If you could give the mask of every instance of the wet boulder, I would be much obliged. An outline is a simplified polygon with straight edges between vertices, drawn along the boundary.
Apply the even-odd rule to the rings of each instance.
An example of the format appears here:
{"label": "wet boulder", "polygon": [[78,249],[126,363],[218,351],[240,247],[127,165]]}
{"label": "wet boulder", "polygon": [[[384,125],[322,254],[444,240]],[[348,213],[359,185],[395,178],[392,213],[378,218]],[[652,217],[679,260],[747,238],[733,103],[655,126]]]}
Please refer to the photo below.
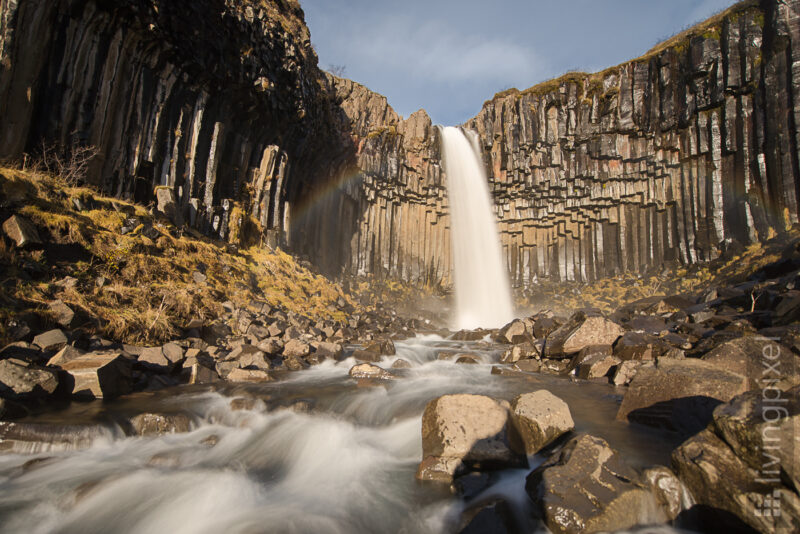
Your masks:
{"label": "wet boulder", "polygon": [[678,517],[680,513],[684,510],[684,504],[691,501],[687,491],[678,477],[668,468],[664,466],[656,466],[643,471],[642,478],[649,487],[665,514],[667,519],[671,521]]}
{"label": "wet boulder", "polygon": [[473,354],[457,354],[456,357],[455,363],[460,364],[476,364],[480,363],[479,357]]}
{"label": "wet boulder", "polygon": [[191,429],[191,420],[187,415],[179,413],[141,413],[131,418],[129,424],[133,434],[141,436],[148,436],[187,432]]}
{"label": "wet boulder", "polygon": [[11,399],[40,399],[53,395],[57,390],[59,383],[57,372],[51,369],[40,367],[19,359],[9,358],[0,361],[0,396]]}
{"label": "wet boulder", "polygon": [[380,379],[385,380],[394,378],[394,376],[388,371],[378,366],[367,363],[362,363],[354,366],[350,369],[349,374],[352,378],[363,379]]}
{"label": "wet boulder", "polygon": [[410,368],[412,367],[411,363],[401,358],[399,358],[392,363],[391,368],[396,369],[401,369]]}
{"label": "wet boulder", "polygon": [[421,480],[434,480],[450,482],[457,470],[469,468],[480,470],[503,467],[525,465],[525,458],[511,449],[509,437],[509,415],[507,407],[491,398],[482,395],[457,394],[443,396],[429,402],[423,414],[422,427],[423,460],[417,472],[417,478]]}
{"label": "wet boulder", "polygon": [[94,398],[111,398],[130,392],[132,384],[131,363],[122,353],[115,351],[89,353],[64,363],[60,368],[64,371],[63,379],[74,396]]}
{"label": "wet boulder", "polygon": [[567,323],[557,329],[547,337],[545,345],[545,356],[549,358],[564,358],[579,352],[583,348],[594,345],[612,345],[625,332],[621,326],[598,313],[593,311],[579,311],[571,316]]}
{"label": "wet boulder", "polygon": [[365,362],[380,362],[383,356],[378,352],[358,349],[352,352],[351,356],[357,360]]}
{"label": "wet boulder", "polygon": [[314,354],[321,359],[328,359],[341,360],[343,353],[343,349],[341,344],[329,342],[312,342],[312,346],[314,349]]}
{"label": "wet boulder", "polygon": [[581,435],[569,441],[564,447],[557,458],[537,468],[526,478],[526,490],[534,504],[534,512],[552,532],[557,534],[614,531],[630,528],[640,522],[640,514],[632,512],[653,509],[655,505],[654,497],[639,480],[638,476],[603,439],[589,435]]}
{"label": "wet boulder", "polygon": [[692,359],[676,360],[664,359],[654,363],[645,363],[641,365],[632,380],[624,397],[617,415],[617,420],[626,420],[664,428],[689,435],[702,429],[710,422],[714,408],[747,390],[747,380],[743,376],[723,370],[708,363]]}
{"label": "wet boulder", "polygon": [[512,434],[512,443],[517,451],[530,455],[536,453],[562,435],[574,429],[574,423],[568,406],[565,402],[545,389],[517,396],[511,403],[510,417],[516,432]]}
{"label": "wet boulder", "polygon": [[510,534],[522,531],[515,516],[513,508],[509,503],[501,499],[493,499],[487,502],[481,502],[468,508],[462,513],[459,534],[482,534],[486,533],[499,534]]}
{"label": "wet boulder", "polygon": [[0,452],[35,453],[46,451],[71,450],[90,446],[95,439],[102,437],[109,437],[110,433],[106,428],[100,425],[79,425],[47,423],[31,423],[0,421]]}

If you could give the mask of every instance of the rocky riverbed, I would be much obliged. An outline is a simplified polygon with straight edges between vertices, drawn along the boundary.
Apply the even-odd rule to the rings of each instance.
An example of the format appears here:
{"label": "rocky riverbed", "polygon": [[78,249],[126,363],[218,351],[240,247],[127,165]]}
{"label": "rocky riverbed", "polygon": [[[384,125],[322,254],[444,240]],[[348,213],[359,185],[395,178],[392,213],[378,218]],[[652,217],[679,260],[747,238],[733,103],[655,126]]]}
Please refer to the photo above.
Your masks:
{"label": "rocky riverbed", "polygon": [[241,309],[230,303],[217,322],[189,327],[181,338],[155,347],[133,346],[56,329],[4,347],[0,364],[4,413],[0,425],[0,513],[4,531],[102,531],[113,517],[120,530],[248,531],[268,523],[278,530],[341,532],[409,531],[519,532],[547,528],[554,532],[614,531],[649,524],[700,531],[793,531],[799,523],[797,423],[800,412],[800,328],[798,324],[800,267],[791,246],[780,260],[758,270],[747,279],[695,295],[655,296],[630,303],[609,314],[586,308],[565,317],[547,310],[492,330],[426,332],[425,322],[382,311],[326,323],[254,301]]}

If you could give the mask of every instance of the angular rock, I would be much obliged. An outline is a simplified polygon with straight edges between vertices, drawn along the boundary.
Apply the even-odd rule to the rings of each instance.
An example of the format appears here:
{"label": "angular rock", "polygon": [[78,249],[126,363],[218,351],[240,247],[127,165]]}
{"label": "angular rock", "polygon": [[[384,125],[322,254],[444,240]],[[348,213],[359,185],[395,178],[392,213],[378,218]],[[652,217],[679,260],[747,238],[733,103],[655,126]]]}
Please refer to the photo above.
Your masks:
{"label": "angular rock", "polygon": [[513,367],[514,368],[520,371],[527,372],[539,372],[541,369],[541,361],[534,359],[519,360]]}
{"label": "angular rock", "polygon": [[576,368],[576,377],[583,379],[589,379],[606,377],[612,372],[614,367],[620,363],[620,360],[614,356],[610,355],[595,354],[584,361]]}
{"label": "angular rock", "polygon": [[307,356],[311,351],[311,346],[307,343],[303,342],[298,339],[290,339],[284,344],[283,353],[284,357],[291,358],[299,358]]}
{"label": "angular rock", "polygon": [[501,328],[493,338],[500,343],[517,344],[533,341],[533,327],[527,321],[520,319],[515,319]]}
{"label": "angular rock", "polygon": [[462,364],[477,364],[481,362],[478,357],[474,355],[466,354],[458,354],[455,363]]}
{"label": "angular rock", "polygon": [[715,366],[698,360],[687,359],[683,360],[661,360],[657,363],[646,363],[641,365],[630,384],[617,414],[617,420],[627,420],[664,428],[689,435],[702,429],[711,421],[714,408],[747,390],[747,380],[743,376],[722,370]]}
{"label": "angular rock", "polygon": [[371,362],[378,362],[382,360],[382,355],[376,352],[364,350],[356,350],[350,355],[355,359],[360,361]]}
{"label": "angular rock", "polygon": [[617,386],[626,385],[630,383],[634,377],[638,369],[642,362],[634,360],[630,360],[619,363],[612,379],[612,383]]}
{"label": "angular rock", "polygon": [[18,215],[11,215],[3,224],[2,228],[6,235],[20,248],[35,245],[41,244],[42,242],[36,226],[27,219]]}
{"label": "angular rock", "polygon": [[322,358],[330,358],[336,360],[340,360],[343,354],[343,348],[341,344],[328,342],[313,342],[312,345],[314,349],[314,354]]}
{"label": "angular rock", "polygon": [[58,376],[55,371],[45,368],[32,365],[22,360],[12,358],[0,360],[0,396],[11,399],[25,399],[44,398],[54,394],[59,384]]}
{"label": "angular rock", "polygon": [[75,312],[61,300],[56,300],[48,305],[50,310],[54,315],[57,323],[65,328],[70,328],[75,317]]}
{"label": "angular rock", "polygon": [[45,351],[55,351],[60,350],[63,346],[67,344],[68,340],[63,331],[59,329],[54,329],[35,336],[32,343]]}
{"label": "angular rock", "polygon": [[86,352],[71,345],[67,345],[54,355],[47,363],[48,366],[59,367],[63,364],[69,361],[85,354]]}
{"label": "angular rock", "polygon": [[515,363],[521,360],[532,358],[537,358],[540,356],[539,351],[534,344],[526,341],[525,343],[517,344],[503,353],[500,359],[501,363]]}
{"label": "angular rock", "polygon": [[534,504],[534,513],[543,520],[554,534],[617,531],[629,528],[639,523],[639,514],[632,511],[646,510],[654,507],[654,497],[639,481],[637,475],[603,439],[589,435],[580,435],[565,445],[557,460],[547,463],[533,471],[526,479],[526,490]]}
{"label": "angular rock", "polygon": [[[512,444],[516,450],[529,456],[536,453],[565,433],[573,429],[574,425],[569,408],[565,402],[546,390],[540,390],[535,392],[519,395],[511,402],[511,420],[517,432],[513,437]],[[517,434],[521,442],[516,439]]]}
{"label": "angular rock", "polygon": [[560,326],[561,326],[561,322],[557,318],[546,316],[539,316],[535,322],[532,331],[534,338],[538,339],[542,339],[546,337]]}
{"label": "angular rock", "polygon": [[132,383],[131,376],[131,363],[122,353],[110,351],[89,353],[66,362],[61,367],[66,373],[67,386],[74,396],[94,398],[111,398],[130,392]]}
{"label": "angular rock", "polygon": [[621,326],[594,312],[579,311],[574,314],[568,322],[553,332],[547,337],[545,347],[545,355],[549,358],[562,358],[578,352],[585,347],[595,345],[612,345],[624,332]]}
{"label": "angular rock", "polygon": [[645,470],[642,475],[643,480],[649,485],[651,491],[658,501],[668,520],[673,520],[684,510],[684,503],[691,502],[683,485],[676,475],[669,468],[662,466],[657,466],[652,468]]}
{"label": "angular rock", "polygon": [[182,379],[189,384],[203,384],[217,382],[220,378],[213,364],[213,363],[206,364],[196,360],[191,362],[185,362],[182,371]]}

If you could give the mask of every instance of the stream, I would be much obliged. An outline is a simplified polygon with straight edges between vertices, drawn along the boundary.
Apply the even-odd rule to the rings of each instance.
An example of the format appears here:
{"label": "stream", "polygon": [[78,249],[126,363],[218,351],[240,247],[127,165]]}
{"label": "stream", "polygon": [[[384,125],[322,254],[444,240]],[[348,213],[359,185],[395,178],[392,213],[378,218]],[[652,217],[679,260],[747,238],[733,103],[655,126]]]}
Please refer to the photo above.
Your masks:
{"label": "stream", "polygon": [[[462,510],[471,503],[502,495],[514,506],[519,522],[534,531],[524,487],[529,469],[511,469],[493,473],[491,485],[467,503],[445,491],[419,483],[413,478],[421,458],[421,416],[427,401],[447,393],[476,393],[509,400],[520,393],[546,388],[568,403],[578,432],[588,432],[606,439],[634,467],[643,468],[656,464],[669,465],[669,454],[677,443],[671,435],[614,420],[622,391],[607,384],[536,374],[514,377],[491,375],[491,368],[500,355],[500,347],[485,343],[449,341],[437,336],[421,336],[396,343],[397,355],[384,358],[380,365],[387,368],[399,357],[411,363],[411,368],[396,370],[401,378],[367,386],[347,376],[355,360],[329,361],[280,381],[260,384],[183,387],[152,393],[140,393],[110,402],[74,403],[62,410],[28,418],[25,422],[93,425],[98,430],[87,447],[39,449],[30,454],[0,453],[0,533],[65,533],[233,533],[277,532],[318,533],[396,532],[457,532]],[[116,421],[143,411],[188,413],[192,421],[191,432],[150,437],[126,437]],[[436,358],[439,350],[465,351],[480,357],[480,364],[458,364]]]}

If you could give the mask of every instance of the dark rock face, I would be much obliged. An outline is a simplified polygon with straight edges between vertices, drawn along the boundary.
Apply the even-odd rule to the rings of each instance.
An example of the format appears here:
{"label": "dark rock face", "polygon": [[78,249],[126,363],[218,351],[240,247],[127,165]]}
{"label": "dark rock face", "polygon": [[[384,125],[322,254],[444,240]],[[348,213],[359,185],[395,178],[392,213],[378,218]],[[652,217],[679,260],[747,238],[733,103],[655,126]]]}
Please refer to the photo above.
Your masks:
{"label": "dark rock face", "polygon": [[96,147],[98,154],[89,167],[88,180],[108,193],[143,201],[156,200],[158,213],[220,238],[245,240],[249,215],[259,222],[272,245],[284,240],[289,214],[286,203],[295,201],[300,191],[310,192],[317,176],[326,179],[348,158],[349,142],[340,136],[341,124],[311,45],[300,7],[295,2],[234,0],[179,0],[165,4],[150,0],[94,1],[83,2],[22,0],[2,3],[0,39],[0,117],[0,157],[18,157],[24,152],[33,153],[45,142],[68,153],[77,145]]}
{"label": "dark rock face", "polygon": [[[672,46],[595,75],[572,73],[523,91],[509,90],[494,96],[466,126],[479,134],[498,214],[499,226],[513,283],[525,287],[536,279],[589,280],[625,272],[639,272],[671,260],[692,263],[717,257],[724,242],[747,244],[798,221],[798,145],[796,93],[800,74],[792,65],[800,53],[800,35],[796,22],[797,1],[743,4],[711,28]],[[441,168],[438,133],[422,110],[402,121],[381,97],[348,80],[333,79],[336,94],[349,121],[357,149],[357,182],[349,193],[352,203],[343,204],[356,215],[357,238],[344,245],[347,271],[364,271],[410,280],[450,283],[452,264],[448,233],[449,211],[443,193],[446,178]],[[325,250],[324,217],[318,223],[320,237],[304,247],[308,252]]]}

